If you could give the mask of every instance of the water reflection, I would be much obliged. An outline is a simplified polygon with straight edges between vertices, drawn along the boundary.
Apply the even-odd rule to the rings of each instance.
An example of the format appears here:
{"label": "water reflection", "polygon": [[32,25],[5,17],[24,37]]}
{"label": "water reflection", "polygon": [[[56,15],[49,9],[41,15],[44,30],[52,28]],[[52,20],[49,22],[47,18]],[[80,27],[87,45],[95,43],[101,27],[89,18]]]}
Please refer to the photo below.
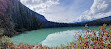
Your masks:
{"label": "water reflection", "polygon": [[[82,32],[82,30],[67,30],[67,31],[57,32],[52,34],[49,34],[44,41],[42,41],[42,45],[44,46],[45,44],[46,46],[50,46],[51,47],[53,46],[53,47],[60,46],[61,44],[67,45],[67,43],[72,42],[73,40],[77,40],[77,39],[75,39],[75,36],[74,35],[80,34],[79,32]],[[78,31],[79,31],[79,32]]]}

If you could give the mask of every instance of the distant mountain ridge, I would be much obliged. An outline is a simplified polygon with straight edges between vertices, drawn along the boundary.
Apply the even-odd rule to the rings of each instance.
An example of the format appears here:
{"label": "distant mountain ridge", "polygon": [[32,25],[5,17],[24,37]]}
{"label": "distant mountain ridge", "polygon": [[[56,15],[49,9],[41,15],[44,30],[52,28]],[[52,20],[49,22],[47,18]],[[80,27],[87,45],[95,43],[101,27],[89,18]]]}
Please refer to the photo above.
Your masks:
{"label": "distant mountain ridge", "polygon": [[[97,22],[97,20],[102,21],[111,21],[111,16],[107,16],[109,17],[99,18],[101,19],[96,19]],[[95,21],[94,19],[93,21]]]}
{"label": "distant mountain ridge", "polygon": [[[87,19],[87,21],[75,22],[76,23],[86,23],[94,21],[107,21],[111,21],[111,16],[107,16],[109,17],[106,17],[98,19],[88,21]],[[104,23],[105,23],[106,22],[104,22]]]}
{"label": "distant mountain ridge", "polygon": [[105,24],[111,24],[111,16],[107,16],[109,17],[106,17],[94,20],[87,22],[85,22],[85,24],[92,25],[99,25],[97,26]]}

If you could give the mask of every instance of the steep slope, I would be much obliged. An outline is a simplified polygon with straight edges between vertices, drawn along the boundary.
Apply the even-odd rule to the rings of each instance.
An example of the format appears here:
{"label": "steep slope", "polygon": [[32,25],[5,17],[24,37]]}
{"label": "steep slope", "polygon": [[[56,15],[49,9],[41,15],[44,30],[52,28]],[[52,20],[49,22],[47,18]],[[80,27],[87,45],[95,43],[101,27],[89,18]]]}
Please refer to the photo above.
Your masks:
{"label": "steep slope", "polygon": [[21,32],[26,31],[40,29],[42,26],[42,22],[47,21],[44,16],[41,15],[35,12],[34,12],[22,4],[17,0],[0,0],[0,28],[4,29],[5,32],[4,33],[5,35],[12,36],[14,34],[19,34],[16,32]]}
{"label": "steep slope", "polygon": [[[43,26],[41,26],[43,21],[47,21],[44,16],[41,15],[37,13],[32,11],[32,10],[29,9],[18,1],[14,0],[16,1],[12,1],[14,2],[14,6],[13,4],[14,8],[12,9],[15,9],[11,11],[13,11],[12,15],[12,19],[15,24],[15,30],[19,32],[20,30],[20,32],[23,31],[35,30],[40,28]],[[16,2],[16,3],[15,4],[15,2]],[[11,7],[12,7],[12,6],[11,5]]]}
{"label": "steep slope", "polygon": [[7,10],[10,9],[8,5],[11,4],[9,2],[11,1],[7,0],[0,0],[0,30],[1,28],[4,32],[1,34],[10,35],[15,34],[14,26],[12,21],[11,18],[10,14],[9,14],[11,10]]}

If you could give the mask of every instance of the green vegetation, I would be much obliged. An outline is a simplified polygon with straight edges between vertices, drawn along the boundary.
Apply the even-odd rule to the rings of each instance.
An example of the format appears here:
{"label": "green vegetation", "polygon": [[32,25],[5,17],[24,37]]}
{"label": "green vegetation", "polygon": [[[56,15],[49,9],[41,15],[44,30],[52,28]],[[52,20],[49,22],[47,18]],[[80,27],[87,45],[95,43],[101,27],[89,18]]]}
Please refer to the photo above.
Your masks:
{"label": "green vegetation", "polygon": [[80,34],[77,39],[79,40],[71,42],[70,41],[70,45],[69,43],[68,46],[53,47],[44,46],[40,45],[36,46],[35,45],[23,44],[21,43],[18,45],[13,44],[8,37],[4,36],[1,38],[1,40],[0,45],[1,43],[0,47],[3,48],[15,49],[13,48],[17,49],[33,49],[31,48],[40,49],[73,49],[71,48],[80,49],[111,49],[111,25],[108,29],[104,28],[106,27],[106,24],[102,25],[104,26],[100,26],[100,29],[96,31],[97,30],[87,30],[85,33],[85,35]]}

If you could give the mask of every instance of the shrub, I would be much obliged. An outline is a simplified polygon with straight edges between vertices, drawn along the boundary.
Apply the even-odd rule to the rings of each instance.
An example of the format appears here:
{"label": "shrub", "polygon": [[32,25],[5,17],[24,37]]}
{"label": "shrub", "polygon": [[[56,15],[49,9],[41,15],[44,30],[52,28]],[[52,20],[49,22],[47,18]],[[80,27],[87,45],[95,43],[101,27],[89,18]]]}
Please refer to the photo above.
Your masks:
{"label": "shrub", "polygon": [[75,40],[71,46],[74,48],[81,49],[111,49],[111,25],[110,28],[106,29],[106,24],[102,25],[104,26],[100,26],[100,29],[97,31],[93,30],[89,30],[85,33],[87,34],[82,36],[83,35],[79,35],[78,39],[75,43]]}
{"label": "shrub", "polygon": [[8,45],[12,43],[9,37],[5,36],[3,36],[2,38],[1,36],[0,43],[0,48],[4,48],[5,49],[7,46],[8,48]]}

